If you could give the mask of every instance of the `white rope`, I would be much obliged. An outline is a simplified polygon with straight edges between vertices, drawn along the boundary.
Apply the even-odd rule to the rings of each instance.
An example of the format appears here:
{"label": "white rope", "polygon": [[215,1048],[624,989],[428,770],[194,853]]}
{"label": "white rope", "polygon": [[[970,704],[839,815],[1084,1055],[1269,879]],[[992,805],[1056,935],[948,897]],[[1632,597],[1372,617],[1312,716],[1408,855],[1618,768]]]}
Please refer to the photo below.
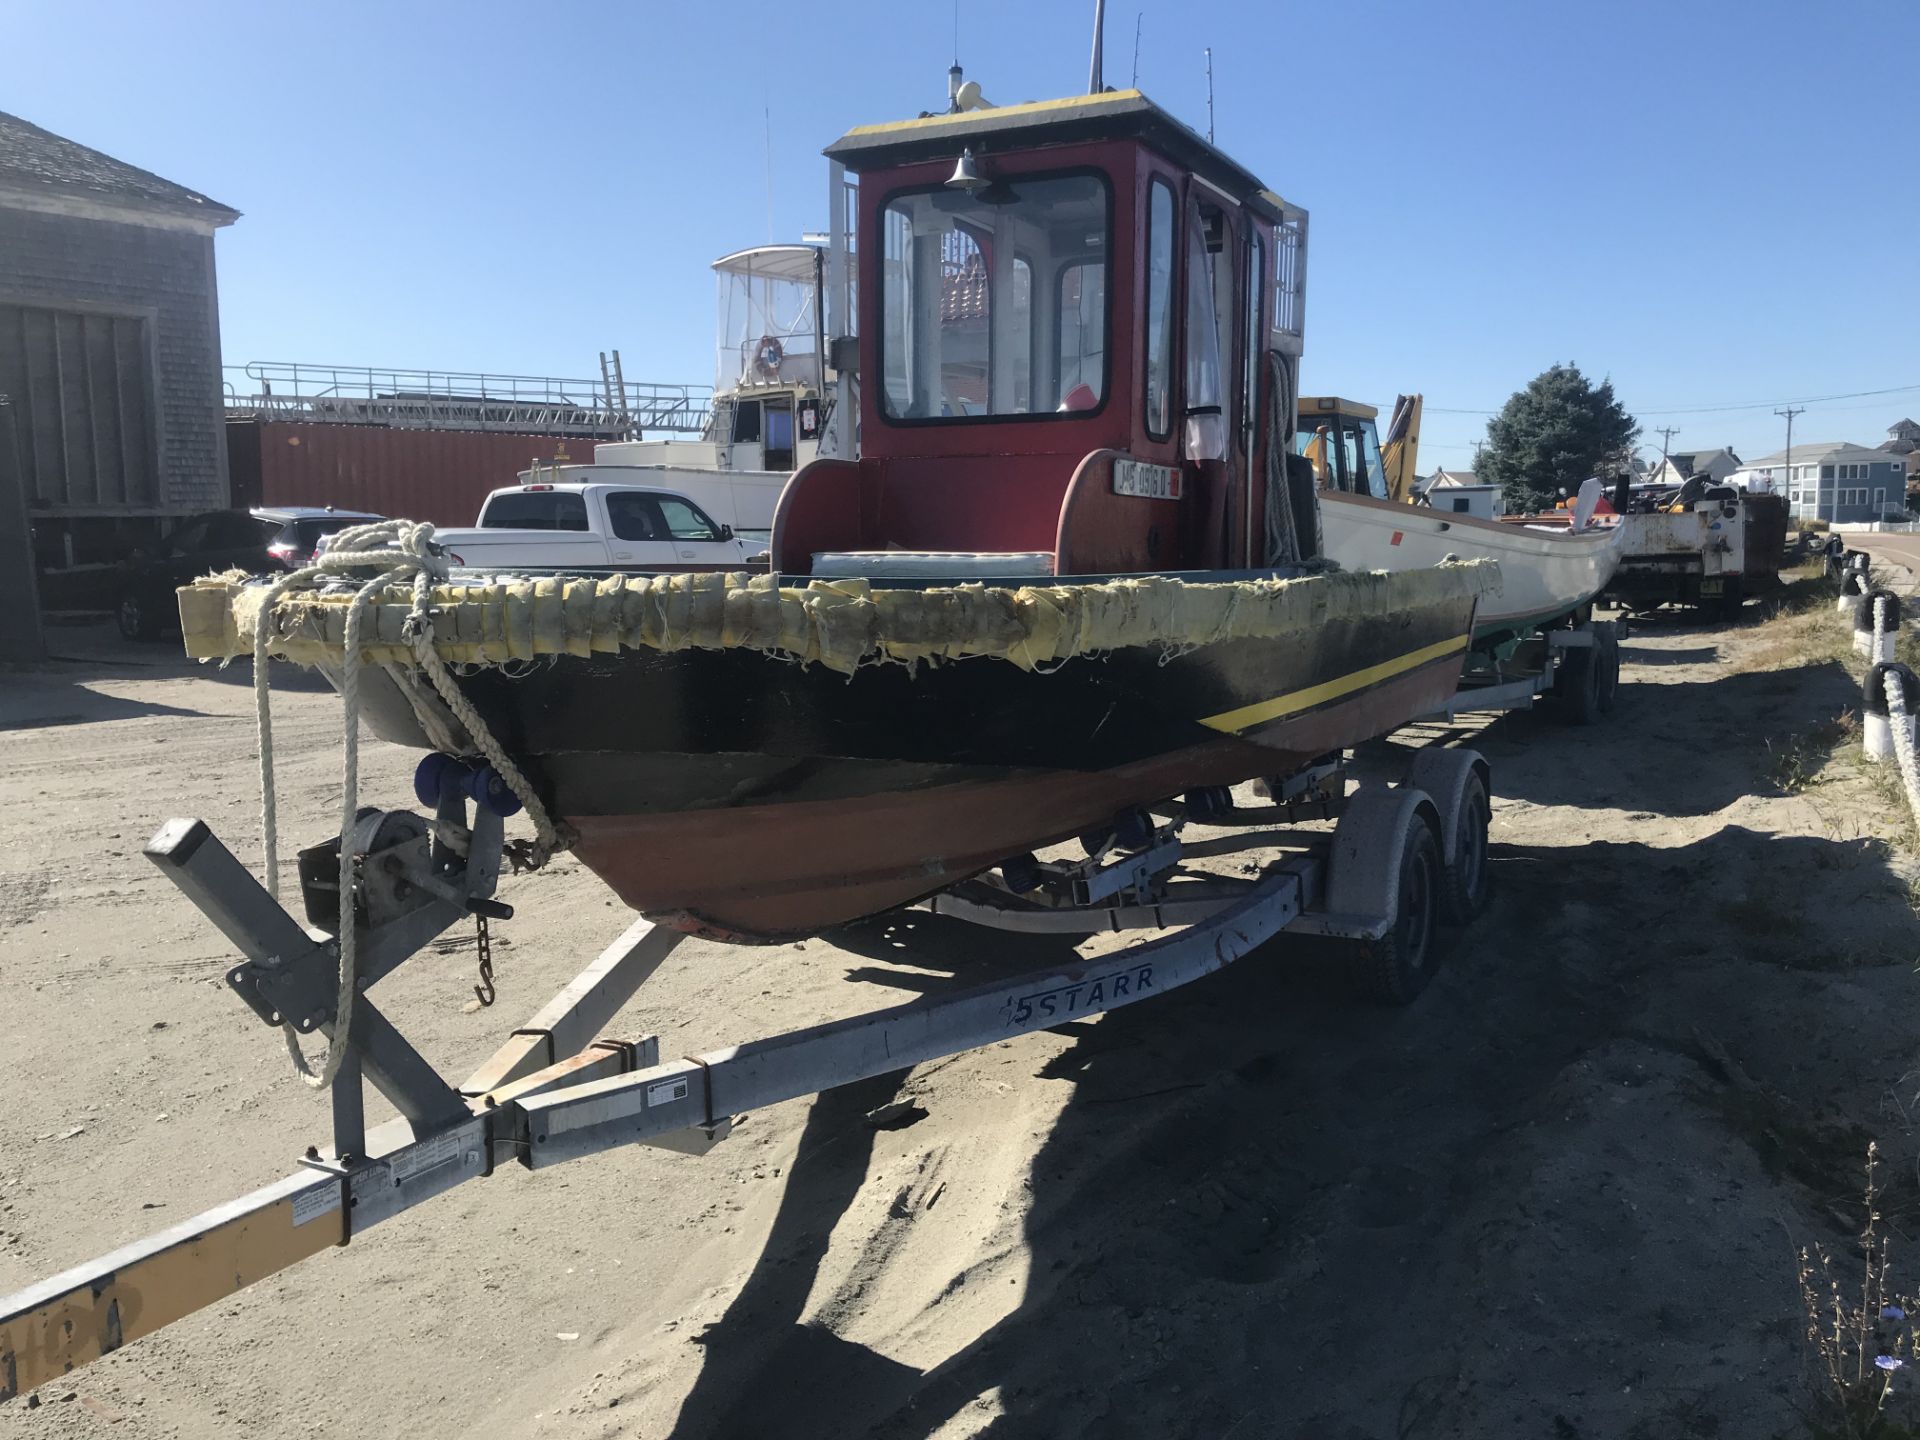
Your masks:
{"label": "white rope", "polygon": [[[276,580],[262,600],[254,640],[254,681],[261,778],[264,861],[269,892],[277,900],[280,894],[274,760],[268,667],[276,602],[286,592],[325,576],[378,567],[382,573],[358,587],[347,609],[340,686],[344,723],[339,864],[339,979],[332,1036],[320,1067],[315,1069],[301,1050],[297,1030],[290,1022],[282,1025],[286,1047],[301,1077],[314,1089],[330,1086],[349,1050],[348,1039],[357,988],[357,930],[352,911],[358,776],[360,638],[367,605],[381,590],[412,576],[416,604],[406,623],[414,657],[469,737],[527,811],[537,833],[527,862],[536,867],[572,841],[560,835],[537,795],[461,692],[432,645],[431,585],[448,577],[447,562],[431,548],[432,524],[386,521],[342,530],[313,564]],[[468,836],[436,821],[437,838],[463,856]]]}
{"label": "white rope", "polygon": [[1913,731],[1908,722],[1909,715],[1905,685],[1897,671],[1889,671],[1884,675],[1891,734],[1904,789],[1916,824],[1920,826],[1920,761],[1917,757]]}

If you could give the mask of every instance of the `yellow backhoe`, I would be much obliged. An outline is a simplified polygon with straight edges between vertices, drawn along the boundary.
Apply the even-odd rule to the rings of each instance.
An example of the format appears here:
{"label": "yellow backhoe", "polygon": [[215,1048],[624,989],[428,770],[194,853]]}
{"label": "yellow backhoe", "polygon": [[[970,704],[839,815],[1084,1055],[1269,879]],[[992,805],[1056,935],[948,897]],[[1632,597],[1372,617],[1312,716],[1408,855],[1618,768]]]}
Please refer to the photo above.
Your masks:
{"label": "yellow backhoe", "polygon": [[1377,407],[1337,397],[1302,397],[1298,403],[1297,448],[1313,465],[1317,484],[1402,502],[1417,503],[1415,491],[1423,395],[1397,396],[1384,443],[1377,434]]}

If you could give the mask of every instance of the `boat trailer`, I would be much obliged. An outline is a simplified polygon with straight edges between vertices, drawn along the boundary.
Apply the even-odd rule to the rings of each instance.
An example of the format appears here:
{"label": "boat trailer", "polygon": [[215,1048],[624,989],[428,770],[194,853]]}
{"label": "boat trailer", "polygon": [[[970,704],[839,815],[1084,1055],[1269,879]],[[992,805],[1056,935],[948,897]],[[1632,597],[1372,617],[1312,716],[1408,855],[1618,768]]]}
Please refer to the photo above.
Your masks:
{"label": "boat trailer", "polygon": [[[700,1155],[727,1136],[735,1115],[1153,998],[1217,971],[1287,933],[1351,943],[1358,977],[1379,998],[1405,1003],[1423,988],[1437,960],[1436,925],[1466,923],[1485,901],[1489,768],[1472,749],[1423,749],[1400,784],[1352,787],[1343,758],[1333,755],[1281,781],[1262,782],[1267,803],[1240,807],[1224,788],[1125,817],[1110,831],[1085,839],[1086,860],[1046,862],[1023,856],[921,903],[932,912],[998,928],[1063,933],[1167,929],[1169,933],[1112,952],[686,1058],[663,1061],[656,1036],[611,1041],[600,1034],[686,936],[639,919],[460,1085],[440,1076],[366,994],[356,992],[346,1036],[334,1034],[341,923],[355,924],[361,992],[461,920],[512,915],[493,896],[503,857],[503,805],[488,772],[430,756],[417,787],[438,790],[435,822],[408,811],[362,811],[354,892],[342,905],[335,840],[300,856],[308,928],[294,920],[199,819],[166,822],[145,853],[242,953],[225,980],[263,1021],[348,1047],[331,1085],[333,1144],[309,1147],[290,1175],[186,1221],[0,1300],[0,1401],[18,1396],[510,1161],[534,1170],[632,1143]],[[1237,880],[1194,870],[1191,861],[1258,849],[1277,853],[1255,878]],[[368,1081],[399,1114],[369,1130],[363,1113]],[[1181,832],[1195,823],[1227,833],[1189,842]],[[1332,832],[1298,827],[1331,819]]]}

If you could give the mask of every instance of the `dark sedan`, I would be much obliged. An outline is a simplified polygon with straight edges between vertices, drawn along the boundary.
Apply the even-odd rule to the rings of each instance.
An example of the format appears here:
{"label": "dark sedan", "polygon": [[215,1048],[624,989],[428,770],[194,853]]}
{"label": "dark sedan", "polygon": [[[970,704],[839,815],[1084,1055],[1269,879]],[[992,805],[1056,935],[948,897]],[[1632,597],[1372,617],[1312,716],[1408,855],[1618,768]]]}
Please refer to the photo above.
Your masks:
{"label": "dark sedan", "polygon": [[378,515],[316,507],[265,507],[247,511],[217,511],[191,518],[165,537],[154,550],[136,551],[125,566],[116,616],[121,633],[129,639],[148,640],[178,625],[174,590],[201,576],[236,569],[254,573],[296,569],[310,563],[324,537],[345,528],[380,520]]}

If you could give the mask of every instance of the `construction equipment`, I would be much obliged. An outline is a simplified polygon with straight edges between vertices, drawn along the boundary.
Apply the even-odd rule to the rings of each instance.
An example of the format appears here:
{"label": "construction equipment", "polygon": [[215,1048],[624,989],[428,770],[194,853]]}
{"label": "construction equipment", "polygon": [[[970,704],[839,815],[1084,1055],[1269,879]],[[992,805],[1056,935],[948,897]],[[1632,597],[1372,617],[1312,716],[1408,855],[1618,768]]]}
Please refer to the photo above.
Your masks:
{"label": "construction equipment", "polygon": [[1399,502],[1419,503],[1416,488],[1423,394],[1397,396],[1384,442],[1377,433],[1377,406],[1336,397],[1302,397],[1298,403],[1301,452],[1314,466],[1316,483]]}

